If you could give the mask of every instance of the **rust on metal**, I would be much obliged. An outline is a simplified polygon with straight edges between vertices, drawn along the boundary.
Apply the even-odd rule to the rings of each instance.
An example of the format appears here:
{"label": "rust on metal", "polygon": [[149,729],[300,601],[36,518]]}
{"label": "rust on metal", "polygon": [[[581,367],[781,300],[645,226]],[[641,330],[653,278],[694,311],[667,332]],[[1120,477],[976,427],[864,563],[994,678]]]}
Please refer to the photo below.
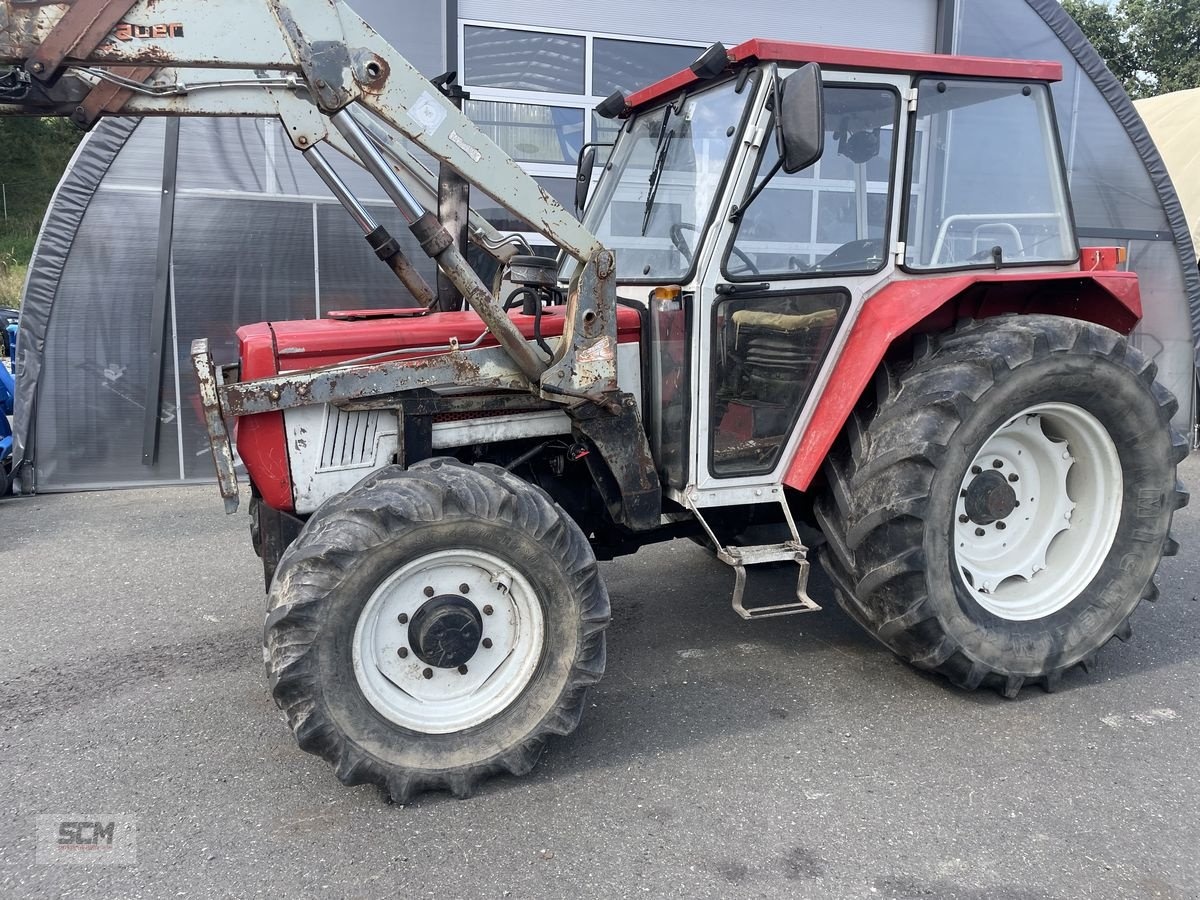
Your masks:
{"label": "rust on metal", "polygon": [[86,59],[107,37],[138,0],[75,0],[27,62],[26,69],[34,77],[44,82],[52,79],[66,58]]}
{"label": "rust on metal", "polygon": [[405,287],[414,297],[420,305],[429,308],[436,302],[437,296],[432,288],[403,252],[397,246],[397,251],[387,262],[393,271]]}
{"label": "rust on metal", "polygon": [[368,53],[355,61],[354,75],[359,86],[364,93],[379,95],[386,87],[391,73],[391,67],[387,60],[375,53]]}
{"label": "rust on metal", "polygon": [[[131,89],[122,85],[107,81],[100,81],[76,108],[72,116],[72,121],[81,128],[88,129],[103,115],[120,112],[124,105],[133,94]],[[130,81],[144,83],[158,70],[154,67],[148,66],[135,67],[112,66],[107,70]]]}
{"label": "rust on metal", "polygon": [[628,394],[620,394],[617,403],[619,412],[615,415],[590,404],[584,404],[571,411],[575,438],[597,451],[586,455],[586,463],[614,521],[635,531],[653,530],[661,523],[662,489],[635,398]]}
{"label": "rust on metal", "polygon": [[540,378],[541,395],[561,395],[586,398],[605,408],[613,409],[613,399],[618,392],[615,352],[617,346],[616,301],[613,257],[611,251],[602,250],[589,259],[569,291],[566,313],[566,326],[554,360]]}
{"label": "rust on metal", "polygon": [[470,386],[513,391],[529,391],[529,383],[514,367],[502,348],[487,348],[482,350],[458,351],[399,361],[293,373],[225,386],[220,389],[220,404],[225,413],[235,416],[251,415],[319,403],[340,404],[425,388]]}
{"label": "rust on metal", "polygon": [[504,414],[541,411],[559,408],[554,404],[539,400],[527,393],[513,392],[486,392],[478,394],[422,397],[414,397],[402,394],[366,398],[337,404],[342,409],[348,411],[367,411],[385,409],[400,409],[408,414],[422,416],[450,416]]}
{"label": "rust on metal", "polygon": [[199,339],[192,342],[191,351],[192,360],[199,387],[199,394],[220,492],[225,504],[226,513],[231,514],[237,510],[240,498],[230,439],[225,423],[219,398],[216,370],[205,339]]}

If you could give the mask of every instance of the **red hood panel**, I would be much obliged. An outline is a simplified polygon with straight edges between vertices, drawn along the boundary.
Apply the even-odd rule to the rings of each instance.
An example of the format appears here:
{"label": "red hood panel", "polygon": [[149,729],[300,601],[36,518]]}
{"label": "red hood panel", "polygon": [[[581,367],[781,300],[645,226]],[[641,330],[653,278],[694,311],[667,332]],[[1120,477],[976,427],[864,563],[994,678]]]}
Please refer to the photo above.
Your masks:
{"label": "red hood panel", "polygon": [[[339,319],[298,320],[246,326],[238,330],[244,379],[249,367],[260,372],[260,367],[246,364],[269,354],[283,372],[332,364],[363,356],[397,350],[444,347],[453,337],[463,345],[470,345],[486,332],[483,322],[475,312],[447,312],[415,317],[411,316],[349,320]],[[640,340],[640,316],[636,310],[618,306],[618,332],[621,343]],[[551,308],[540,317],[542,337],[561,337],[565,321],[562,308]],[[526,338],[534,339],[534,317],[512,311],[509,316]],[[480,346],[498,346],[495,337],[487,333]]]}

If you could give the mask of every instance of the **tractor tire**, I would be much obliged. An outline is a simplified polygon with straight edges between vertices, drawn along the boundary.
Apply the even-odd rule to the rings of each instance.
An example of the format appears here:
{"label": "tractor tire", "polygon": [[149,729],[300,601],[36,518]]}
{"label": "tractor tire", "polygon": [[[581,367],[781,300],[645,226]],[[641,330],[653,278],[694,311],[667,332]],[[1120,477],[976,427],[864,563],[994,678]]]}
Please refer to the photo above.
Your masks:
{"label": "tractor tire", "polygon": [[525,774],[533,768],[549,735],[569,735],[580,721],[586,688],[600,680],[605,668],[605,631],[610,617],[609,599],[588,541],[579,528],[547,494],[499,467],[437,459],[381,470],[319,508],[281,559],[269,593],[264,652],[271,689],[301,748],[326,759],[344,784],[373,783],[402,804],[424,790],[447,790],[458,797],[470,796],[482,780],[496,773]]}
{"label": "tractor tire", "polygon": [[860,404],[825,466],[828,487],[817,503],[817,517],[827,538],[820,557],[847,612],[893,652],[920,669],[936,671],[966,690],[988,685],[1011,699],[1027,681],[1054,691],[1063,672],[1078,664],[1089,670],[1099,649],[1113,637],[1129,639],[1129,618],[1141,599],[1157,598],[1154,576],[1161,558],[1179,550],[1169,534],[1173,513],[1189,500],[1175,473],[1189,447],[1170,424],[1178,403],[1155,379],[1156,367],[1117,333],[1093,324],[1043,314],[964,322],[952,333],[920,340],[912,363],[882,366],[871,398]]}

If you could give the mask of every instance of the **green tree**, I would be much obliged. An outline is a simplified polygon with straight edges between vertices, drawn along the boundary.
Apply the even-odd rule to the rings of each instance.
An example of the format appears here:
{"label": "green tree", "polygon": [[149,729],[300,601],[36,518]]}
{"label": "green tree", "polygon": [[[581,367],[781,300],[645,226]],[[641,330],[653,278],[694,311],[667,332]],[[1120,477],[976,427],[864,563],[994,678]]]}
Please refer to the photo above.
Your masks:
{"label": "green tree", "polygon": [[1120,0],[1113,6],[1099,0],[1063,0],[1063,6],[1071,14],[1113,72],[1123,83],[1132,97],[1139,98],[1200,86],[1200,0]]}
{"label": "green tree", "polygon": [[1121,0],[1118,8],[1127,28],[1137,69],[1137,96],[1147,96],[1200,87],[1200,0]]}
{"label": "green tree", "polygon": [[1135,84],[1136,66],[1131,48],[1127,41],[1119,15],[1108,4],[1094,0],[1063,0],[1062,6],[1071,15],[1113,73],[1131,93]]}
{"label": "green tree", "polygon": [[26,266],[30,258],[45,210],[67,164],[82,135],[66,119],[0,118],[0,183],[3,196],[3,210],[0,214],[0,306],[17,306],[25,278]]}
{"label": "green tree", "polygon": [[66,119],[0,118],[0,178],[7,207],[7,221],[0,215],[0,256],[9,255],[24,263],[32,246],[32,240],[51,196],[81,137],[80,132]]}

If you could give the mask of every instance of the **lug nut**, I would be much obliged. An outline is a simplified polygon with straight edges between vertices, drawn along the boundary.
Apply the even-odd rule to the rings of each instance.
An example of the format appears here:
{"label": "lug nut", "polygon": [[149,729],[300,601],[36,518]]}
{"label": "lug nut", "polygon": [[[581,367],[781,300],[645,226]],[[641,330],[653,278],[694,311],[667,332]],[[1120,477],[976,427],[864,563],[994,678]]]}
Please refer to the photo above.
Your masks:
{"label": "lug nut", "polygon": [[1003,467],[1003,461],[999,459],[993,460],[993,467],[998,469]]}
{"label": "lug nut", "polygon": [[1016,473],[1012,473],[1008,476],[1008,480],[1013,483],[1019,481],[1019,477]]}
{"label": "lug nut", "polygon": [[434,588],[431,586],[426,586],[424,589],[424,596],[431,598],[434,596],[435,592]]}
{"label": "lug nut", "polygon": [[484,614],[489,616],[493,614],[494,610],[491,605],[485,605],[482,610]]}
{"label": "lug nut", "polygon": [[975,533],[976,537],[981,537],[985,536],[986,531],[982,528],[976,528]]}
{"label": "lug nut", "polygon": [[425,668],[422,673],[424,678],[428,680],[433,678],[433,673],[431,668]]}
{"label": "lug nut", "polygon": [[399,657],[402,659],[407,658],[409,652],[407,648],[403,647],[400,647],[397,652]]}
{"label": "lug nut", "polygon": [[482,646],[486,649],[492,648],[493,644],[492,640],[489,638],[484,638],[482,641]]}
{"label": "lug nut", "polygon": [[996,524],[997,530],[1005,530],[1007,526],[1005,522],[999,520]]}
{"label": "lug nut", "polygon": [[971,467],[971,474],[978,475],[982,473],[982,469],[980,466],[976,465]]}
{"label": "lug nut", "polygon": [[459,590],[460,594],[465,595],[469,593],[470,589],[469,585],[465,583],[459,584]]}
{"label": "lug nut", "polygon": [[458,671],[460,675],[466,675],[468,672],[468,668],[465,664],[458,666]]}
{"label": "lug nut", "polygon": [[961,514],[959,517],[959,523],[965,524],[970,521],[969,516],[965,514]]}
{"label": "lug nut", "polygon": [[400,613],[397,618],[397,619],[400,624],[404,624],[408,623],[409,619],[408,614],[404,613]]}

